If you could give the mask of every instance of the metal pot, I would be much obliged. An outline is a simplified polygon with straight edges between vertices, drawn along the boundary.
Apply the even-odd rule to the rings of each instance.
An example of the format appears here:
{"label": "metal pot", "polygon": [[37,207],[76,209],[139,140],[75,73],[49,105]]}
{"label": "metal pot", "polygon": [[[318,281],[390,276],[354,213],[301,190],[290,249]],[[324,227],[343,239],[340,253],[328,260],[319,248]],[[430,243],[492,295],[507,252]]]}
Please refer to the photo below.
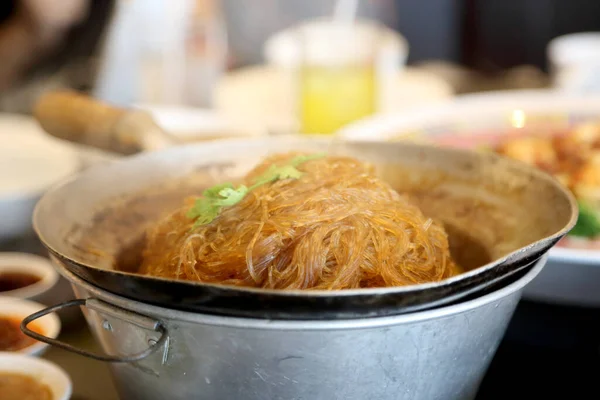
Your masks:
{"label": "metal pot", "polygon": [[[116,356],[92,357],[114,362],[111,367],[120,398],[130,400],[196,399],[225,400],[294,399],[467,400],[473,398],[519,301],[523,288],[541,271],[546,261],[544,255],[529,272],[514,282],[489,294],[458,304],[427,311],[389,317],[328,321],[287,321],[226,317],[180,311],[149,305],[109,293],[86,282],[69,271],[61,260],[56,260],[59,271],[72,283],[78,302],[56,306],[26,318],[22,327],[48,312],[70,305],[85,305],[84,314],[92,330],[105,352]],[[46,342],[90,356],[65,344],[41,337]]]}
{"label": "metal pot", "polygon": [[[38,204],[34,217],[34,226],[44,245],[73,273],[96,286],[131,299],[172,309],[253,318],[323,320],[387,316],[438,307],[463,298],[516,273],[538,259],[572,228],[577,218],[577,209],[573,197],[558,183],[546,174],[520,163],[494,155],[406,143],[356,142],[351,143],[295,136],[250,140],[230,140],[179,147],[138,155],[84,172],[79,177],[49,191]],[[114,269],[114,259],[122,249],[134,244],[145,228],[165,210],[179,206],[183,194],[198,193],[203,186],[236,179],[269,153],[291,151],[326,151],[349,155],[374,163],[382,177],[397,189],[414,195],[425,214],[443,221],[449,230],[451,249],[459,264],[473,269],[458,276],[439,282],[399,287],[333,291],[287,291],[232,287],[149,277]],[[90,248],[101,250],[101,254],[90,252]]]}

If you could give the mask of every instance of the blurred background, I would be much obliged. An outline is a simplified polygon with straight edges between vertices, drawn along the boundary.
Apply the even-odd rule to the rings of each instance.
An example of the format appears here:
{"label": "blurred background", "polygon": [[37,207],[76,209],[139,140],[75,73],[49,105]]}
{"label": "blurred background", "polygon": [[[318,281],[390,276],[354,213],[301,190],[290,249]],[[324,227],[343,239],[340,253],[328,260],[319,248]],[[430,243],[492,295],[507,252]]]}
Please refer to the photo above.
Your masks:
{"label": "blurred background", "polygon": [[[170,2],[162,0],[46,1],[24,1],[4,1],[1,8],[3,58],[7,61],[2,83],[4,93],[35,81],[41,85],[60,85],[94,91],[101,97],[120,103],[147,102],[181,103],[208,106],[214,102],[214,88],[221,76],[237,69],[266,63],[263,50],[265,43],[272,35],[301,21],[330,16],[334,7],[334,0],[287,1],[283,0],[185,0]],[[422,4],[407,0],[371,0],[359,2],[358,17],[376,20],[404,36],[410,45],[407,65],[436,71],[450,82],[458,93],[505,87],[537,87],[549,84],[551,65],[547,53],[547,44],[554,38],[564,34],[598,29],[599,3],[592,0],[431,0]],[[20,19],[23,26],[41,32],[28,41],[18,28]],[[459,79],[460,73],[477,74],[476,84]],[[27,100],[21,105],[7,104],[2,107],[27,111]]]}
{"label": "blurred background", "polygon": [[[297,82],[287,73],[293,65],[287,57],[304,42],[292,38],[298,27],[334,15],[335,0],[181,0],[174,2],[163,0],[4,1],[0,9],[0,49],[4,62],[0,72],[0,111],[30,113],[34,101],[43,91],[62,87],[85,91],[101,99],[120,105],[144,104],[189,106],[213,109],[247,130],[298,130]],[[494,90],[577,86],[575,77],[566,83],[557,75],[562,54],[586,46],[575,43],[554,56],[549,55],[549,44],[553,38],[574,32],[593,31],[598,28],[599,4],[592,0],[432,0],[420,3],[407,0],[365,0],[358,3],[356,18],[380,24],[379,31],[395,37],[387,41],[388,60],[381,63],[396,73],[392,85],[377,108],[378,112],[393,112],[462,94]],[[257,104],[269,104],[268,112]]]}
{"label": "blurred background", "polygon": [[[363,119],[395,121],[406,130],[422,129],[405,123],[413,117],[425,121],[461,113],[465,118],[451,125],[464,127],[474,119],[478,105],[488,104],[486,94],[504,96],[495,118],[504,122],[509,113],[511,128],[523,127],[524,104],[539,105],[553,99],[545,114],[562,129],[576,118],[597,119],[600,114],[600,5],[599,0],[351,0],[347,9],[334,0],[3,0],[0,4],[0,221],[0,251],[46,254],[31,231],[31,214],[36,201],[50,185],[87,166],[116,155],[68,145],[49,137],[32,116],[39,95],[59,89],[72,89],[118,107],[145,110],[179,141],[210,140],[233,136],[256,136],[289,133],[333,134]],[[595,383],[600,367],[600,250],[581,247],[577,260],[562,258],[554,263],[553,282],[567,281],[581,271],[562,297],[552,298],[557,286],[547,285],[522,302],[482,386],[480,399],[511,397],[519,384],[522,396],[555,396],[560,393],[582,398],[600,398],[600,391]],[[47,355],[72,373],[78,399],[94,399],[98,391],[109,390],[103,399],[113,399],[107,369],[101,364],[81,364],[77,357],[53,348]],[[69,340],[94,349],[93,339],[79,328],[67,332]],[[72,294],[65,282],[46,300],[49,304],[69,299]],[[477,93],[475,108],[451,108]],[[447,120],[427,129],[452,131]],[[377,136],[371,125],[358,136]],[[542,101],[523,98],[524,93],[537,93]]]}
{"label": "blurred background", "polygon": [[[331,16],[335,2],[331,0],[219,0],[182,0],[175,2],[163,0],[106,0],[30,1],[4,1],[0,10],[2,25],[2,53],[6,63],[2,77],[3,98],[18,96],[24,99],[20,102],[3,100],[2,109],[26,112],[31,104],[24,92],[35,92],[34,83],[42,87],[63,86],[92,91],[102,98],[121,104],[152,102],[211,106],[225,75],[253,66],[264,66],[274,61],[265,59],[264,45],[273,35],[302,21]],[[420,3],[407,0],[371,0],[359,2],[358,17],[377,21],[403,36],[410,46],[406,61],[408,66],[435,73],[451,85],[454,92],[459,93],[505,88],[543,87],[550,84],[551,65],[546,48],[552,39],[565,34],[598,29],[600,5],[592,0],[432,0]],[[23,31],[39,32],[28,39]]]}

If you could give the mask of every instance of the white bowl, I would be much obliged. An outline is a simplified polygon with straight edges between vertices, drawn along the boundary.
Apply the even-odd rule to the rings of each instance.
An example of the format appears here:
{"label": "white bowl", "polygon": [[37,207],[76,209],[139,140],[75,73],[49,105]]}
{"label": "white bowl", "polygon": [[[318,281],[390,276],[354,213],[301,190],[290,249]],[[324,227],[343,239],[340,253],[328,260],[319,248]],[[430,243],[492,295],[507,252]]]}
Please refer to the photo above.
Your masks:
{"label": "white bowl", "polygon": [[[26,317],[45,308],[42,304],[27,300],[4,296],[0,296],[0,317],[7,317],[22,320]],[[61,323],[59,318],[54,312],[31,323],[41,328],[42,334],[47,337],[54,338],[58,337],[61,329]],[[18,351],[10,353],[17,353],[40,356],[47,350],[48,346],[46,343],[36,341],[35,343]]]}
{"label": "white bowl", "polygon": [[49,304],[54,301],[50,296],[59,279],[59,275],[52,265],[49,259],[31,254],[26,253],[6,252],[0,252],[0,276],[4,273],[21,273],[31,275],[39,278],[39,281],[28,286],[8,291],[0,292],[0,296],[5,296],[16,297],[40,302],[45,304]]}
{"label": "white bowl", "polygon": [[568,92],[579,92],[596,93],[600,92],[600,80],[597,78],[600,71],[600,32],[580,32],[563,35],[555,38],[550,41],[547,47],[547,57],[552,75],[554,86],[559,89]]}
{"label": "white bowl", "polygon": [[31,216],[34,206],[45,190],[58,181],[75,172],[79,169],[79,161],[75,152],[67,145],[55,139],[45,136],[32,119],[8,114],[0,114],[0,222],[0,241],[21,236],[31,232]]}
{"label": "white bowl", "polygon": [[53,395],[52,400],[67,400],[71,397],[72,391],[72,383],[66,372],[55,364],[43,359],[11,353],[0,353],[0,373],[12,373],[25,375],[31,377],[37,381],[48,386]]}

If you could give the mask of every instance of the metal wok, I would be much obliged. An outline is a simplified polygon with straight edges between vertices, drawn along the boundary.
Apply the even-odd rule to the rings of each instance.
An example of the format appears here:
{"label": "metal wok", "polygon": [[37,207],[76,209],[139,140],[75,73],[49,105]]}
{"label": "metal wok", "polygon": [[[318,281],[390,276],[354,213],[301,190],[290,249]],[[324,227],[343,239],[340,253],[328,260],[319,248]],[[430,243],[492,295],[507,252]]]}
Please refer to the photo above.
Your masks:
{"label": "metal wok", "polygon": [[[233,316],[281,319],[343,319],[393,315],[441,306],[475,294],[490,285],[497,285],[535,262],[564,236],[577,221],[577,209],[573,196],[551,177],[526,165],[494,155],[406,143],[344,142],[313,138],[280,136],[253,140],[231,140],[178,147],[137,155],[89,170],[47,192],[38,204],[34,214],[34,226],[38,235],[55,260],[72,273],[96,286],[124,297],[172,309]],[[199,192],[206,186],[241,176],[268,153],[290,151],[325,151],[353,156],[375,164],[380,174],[398,190],[412,194],[425,214],[444,222],[449,233],[452,253],[458,263],[472,270],[441,282],[401,287],[332,291],[284,291],[244,288],[155,278],[136,274],[135,267],[140,253],[136,250],[147,226],[161,216],[164,211],[177,207],[185,195]],[[120,262],[124,269],[115,269]]]}

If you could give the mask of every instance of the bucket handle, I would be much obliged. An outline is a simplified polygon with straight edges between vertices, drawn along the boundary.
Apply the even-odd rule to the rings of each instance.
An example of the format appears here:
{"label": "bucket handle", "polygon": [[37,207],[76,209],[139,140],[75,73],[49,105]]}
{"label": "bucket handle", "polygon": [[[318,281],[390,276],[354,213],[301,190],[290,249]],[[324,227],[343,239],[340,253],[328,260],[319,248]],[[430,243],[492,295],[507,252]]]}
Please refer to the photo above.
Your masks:
{"label": "bucket handle", "polygon": [[[147,357],[159,349],[167,342],[168,336],[168,331],[164,324],[160,321],[122,309],[113,306],[96,299],[89,298],[87,299],[79,299],[73,300],[46,308],[30,315],[23,319],[20,328],[24,334],[44,343],[96,360],[108,362],[132,362],[139,361]],[[56,339],[45,336],[28,328],[27,325],[39,318],[59,310],[76,306],[84,306],[96,311],[108,314],[116,318],[129,322],[142,328],[155,331],[160,333],[160,337],[156,342],[152,341],[148,348],[140,352],[129,355],[114,355],[96,354],[73,346]]]}

